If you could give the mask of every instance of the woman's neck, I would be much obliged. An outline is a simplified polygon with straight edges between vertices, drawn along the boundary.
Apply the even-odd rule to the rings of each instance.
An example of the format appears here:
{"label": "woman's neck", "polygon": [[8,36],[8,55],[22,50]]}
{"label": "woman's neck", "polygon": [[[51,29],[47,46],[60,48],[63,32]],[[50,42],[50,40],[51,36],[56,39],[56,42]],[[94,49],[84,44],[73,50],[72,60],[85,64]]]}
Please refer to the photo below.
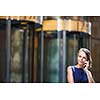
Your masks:
{"label": "woman's neck", "polygon": [[75,66],[78,68],[83,68],[83,66],[78,64]]}

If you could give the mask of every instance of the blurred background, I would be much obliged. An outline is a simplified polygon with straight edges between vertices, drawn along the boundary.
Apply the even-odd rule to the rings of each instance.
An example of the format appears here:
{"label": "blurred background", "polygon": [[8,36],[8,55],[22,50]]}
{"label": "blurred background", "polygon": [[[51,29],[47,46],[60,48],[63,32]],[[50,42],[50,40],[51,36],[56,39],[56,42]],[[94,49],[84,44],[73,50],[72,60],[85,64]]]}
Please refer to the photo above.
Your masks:
{"label": "blurred background", "polygon": [[95,82],[98,83],[100,82],[100,51],[100,32],[99,34],[100,28],[99,29],[100,23],[100,17],[94,16],[0,16],[0,82],[3,83],[67,83],[67,68],[69,65],[73,65],[77,63],[76,60],[77,53],[80,48],[83,47],[87,48],[91,50],[92,58],[93,62],[91,71],[93,75]]}

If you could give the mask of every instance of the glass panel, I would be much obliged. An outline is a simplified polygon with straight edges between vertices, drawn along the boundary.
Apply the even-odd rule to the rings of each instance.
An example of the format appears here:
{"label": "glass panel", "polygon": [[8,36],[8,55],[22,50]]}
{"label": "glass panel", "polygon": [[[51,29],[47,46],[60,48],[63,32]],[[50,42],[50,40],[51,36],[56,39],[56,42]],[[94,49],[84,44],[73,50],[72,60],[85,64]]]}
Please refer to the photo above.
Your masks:
{"label": "glass panel", "polygon": [[24,64],[23,59],[23,46],[24,40],[23,42],[24,38],[24,30],[16,28],[13,28],[12,26],[11,44],[11,73],[10,82],[22,82],[22,78],[23,72],[22,74],[23,70],[23,62]]}
{"label": "glass panel", "polygon": [[87,33],[83,33],[83,37],[81,38],[79,39],[81,39],[83,44],[82,47],[87,47],[85,48],[91,49],[91,36]]}
{"label": "glass panel", "polygon": [[59,39],[57,33],[54,33],[50,34],[45,34],[44,39],[44,82],[59,82],[59,48],[60,50],[59,43]]}
{"label": "glass panel", "polygon": [[79,34],[77,34],[73,32],[68,32],[67,35],[67,39],[66,43],[67,41],[66,45],[67,43],[66,47],[67,47],[66,49],[67,53],[66,58],[67,62],[66,60],[67,64],[68,65],[72,65],[76,64],[76,60],[77,52],[79,48]]}
{"label": "glass panel", "polygon": [[[38,70],[37,68],[38,72],[38,82],[50,82],[48,83],[55,82],[53,83],[58,82],[65,82],[65,71],[62,71],[66,68],[65,65],[64,63],[63,65],[64,55],[65,57],[63,50],[64,45],[63,42],[63,31],[59,32],[61,31],[56,32],[58,31],[46,31],[42,33],[38,33],[38,45],[39,43],[38,48]],[[64,79],[63,77],[64,74]],[[41,38],[42,37],[44,38]],[[63,68],[64,66],[64,69]]]}
{"label": "glass panel", "polygon": [[30,47],[30,43],[29,45],[30,38],[30,34],[29,27],[28,23],[21,24],[23,23],[19,22],[21,21],[13,20],[11,24],[11,34],[12,32],[11,37],[11,61],[10,76],[10,82],[29,82],[30,78],[30,65],[29,67],[30,57],[29,53]]}
{"label": "glass panel", "polygon": [[[34,64],[36,65],[35,62],[36,64],[34,57],[35,55],[36,57],[36,49],[34,52],[34,48],[36,44],[35,45],[34,43],[35,39],[37,38],[34,38],[35,28],[41,27],[41,25],[40,24],[28,21],[26,22],[18,20],[14,20],[12,21],[12,25],[11,29],[12,27],[11,45],[11,72],[10,70],[11,74],[11,78],[10,81],[13,82],[35,82],[36,80],[36,66],[34,66]],[[35,42],[36,43],[38,41]]]}

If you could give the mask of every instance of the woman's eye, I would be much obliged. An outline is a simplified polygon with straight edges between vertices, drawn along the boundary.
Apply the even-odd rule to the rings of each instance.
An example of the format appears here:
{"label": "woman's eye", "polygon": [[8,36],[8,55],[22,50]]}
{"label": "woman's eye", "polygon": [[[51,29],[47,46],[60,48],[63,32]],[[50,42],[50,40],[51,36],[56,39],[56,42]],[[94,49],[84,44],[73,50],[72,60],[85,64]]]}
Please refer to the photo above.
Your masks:
{"label": "woman's eye", "polygon": [[78,56],[81,57],[81,55]]}
{"label": "woman's eye", "polygon": [[83,59],[86,59],[86,57],[83,57]]}

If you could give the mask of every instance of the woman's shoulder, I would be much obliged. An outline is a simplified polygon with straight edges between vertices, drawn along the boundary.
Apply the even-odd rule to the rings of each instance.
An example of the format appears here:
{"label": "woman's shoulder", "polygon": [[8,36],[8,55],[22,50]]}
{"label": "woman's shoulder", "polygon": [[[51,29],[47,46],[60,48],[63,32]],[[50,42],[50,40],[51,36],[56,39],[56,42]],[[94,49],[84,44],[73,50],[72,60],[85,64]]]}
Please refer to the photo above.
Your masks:
{"label": "woman's shoulder", "polygon": [[67,69],[71,69],[75,67],[76,66],[68,66]]}
{"label": "woman's shoulder", "polygon": [[70,69],[68,70],[72,69],[72,66],[68,66],[67,69]]}
{"label": "woman's shoulder", "polygon": [[73,67],[71,66],[66,67],[69,69]]}
{"label": "woman's shoulder", "polygon": [[67,68],[67,72],[68,70],[69,72],[72,71],[73,66],[68,66]]}

